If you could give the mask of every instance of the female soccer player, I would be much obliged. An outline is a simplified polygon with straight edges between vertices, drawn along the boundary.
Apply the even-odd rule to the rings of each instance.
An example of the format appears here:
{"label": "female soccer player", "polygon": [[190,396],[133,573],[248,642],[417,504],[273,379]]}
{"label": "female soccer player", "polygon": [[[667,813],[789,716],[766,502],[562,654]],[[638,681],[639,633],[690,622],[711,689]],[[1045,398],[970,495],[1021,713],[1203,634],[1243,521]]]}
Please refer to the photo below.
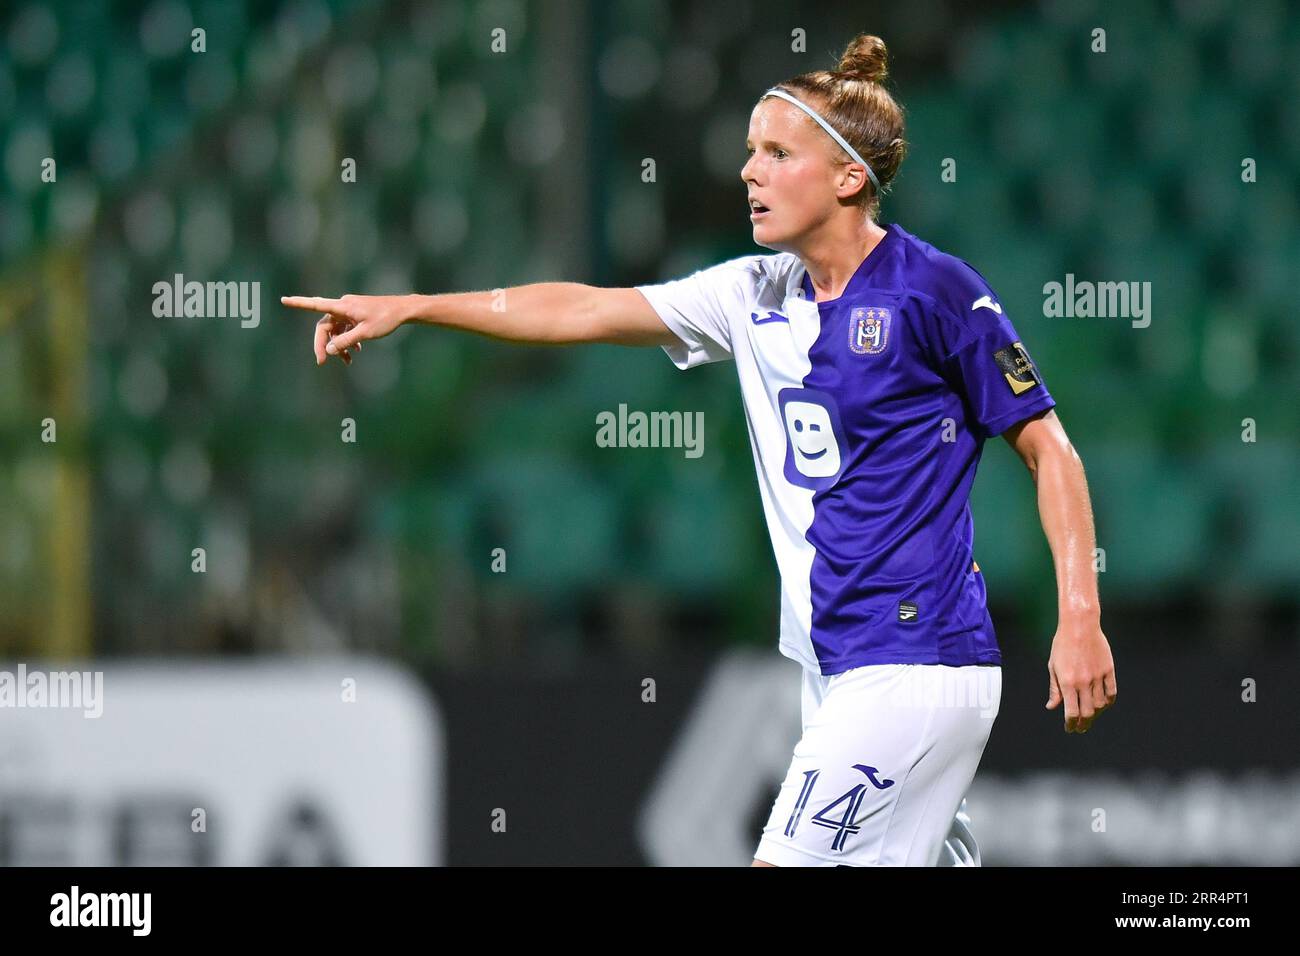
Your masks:
{"label": "female soccer player", "polygon": [[1058,580],[1059,622],[1050,653],[1048,710],[1064,704],[1064,731],[1083,733],[1117,695],[1112,655],[1100,626],[1090,503],[1082,465],[1055,414],[1053,399],[993,290],[973,268],[894,225],[878,226],[879,201],[905,156],[902,112],[885,88],[886,48],[878,37],[862,35],[850,43],[836,70],[804,73],[765,92],[752,113],[742,179],[747,187],[754,242],[777,253],[741,257],[662,284],[610,290],[572,283],[540,283],[491,292],[400,296],[286,297],[285,305],[326,313],[316,326],[314,349],[318,365],[408,323],[423,322],[520,342],[659,345],[681,369],[728,358],[736,362],[763,505],[781,577],[780,651],[803,665],[803,733],[755,854],[754,865],[979,865],[964,803],[1001,701],[1001,660],[973,547],[969,494],[985,439],[1001,433],[1026,464],[1037,486],[1037,502]]}

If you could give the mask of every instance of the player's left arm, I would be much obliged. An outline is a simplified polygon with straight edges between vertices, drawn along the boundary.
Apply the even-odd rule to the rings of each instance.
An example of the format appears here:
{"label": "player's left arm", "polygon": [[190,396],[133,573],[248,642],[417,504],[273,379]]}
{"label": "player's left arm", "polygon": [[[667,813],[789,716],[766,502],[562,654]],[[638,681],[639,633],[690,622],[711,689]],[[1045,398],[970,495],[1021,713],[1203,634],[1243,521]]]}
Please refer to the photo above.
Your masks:
{"label": "player's left arm", "polygon": [[1058,624],[1049,659],[1049,698],[1045,706],[1050,710],[1065,702],[1065,732],[1085,733],[1097,715],[1116,701],[1117,692],[1114,665],[1109,644],[1101,629],[1097,577],[1094,562],[1095,532],[1092,511],[1083,464],[1052,408],[1034,414],[1004,431],[1003,437],[1022,459],[1036,484],[1038,509],[1044,531],[1052,552],[1058,589]]}

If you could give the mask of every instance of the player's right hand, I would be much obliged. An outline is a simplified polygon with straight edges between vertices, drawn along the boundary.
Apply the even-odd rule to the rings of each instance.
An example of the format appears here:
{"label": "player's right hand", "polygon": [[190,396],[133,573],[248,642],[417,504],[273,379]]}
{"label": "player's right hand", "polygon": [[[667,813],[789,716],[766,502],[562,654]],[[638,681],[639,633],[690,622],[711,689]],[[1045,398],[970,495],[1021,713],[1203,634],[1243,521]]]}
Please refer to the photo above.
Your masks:
{"label": "player's right hand", "polygon": [[400,327],[410,316],[410,296],[370,296],[349,294],[338,298],[299,296],[282,296],[280,302],[288,307],[326,313],[317,323],[313,344],[313,349],[318,365],[324,364],[328,355],[338,355],[347,364],[351,363],[350,351],[354,346],[359,352],[362,341],[384,337]]}

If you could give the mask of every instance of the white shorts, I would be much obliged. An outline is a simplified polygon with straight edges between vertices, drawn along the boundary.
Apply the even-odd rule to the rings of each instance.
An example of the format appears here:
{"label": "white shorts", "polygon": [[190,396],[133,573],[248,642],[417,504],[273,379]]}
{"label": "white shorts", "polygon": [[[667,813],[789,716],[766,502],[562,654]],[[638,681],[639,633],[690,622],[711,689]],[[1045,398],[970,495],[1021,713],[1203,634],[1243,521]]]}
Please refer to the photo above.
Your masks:
{"label": "white shorts", "polygon": [[802,718],[804,730],[754,856],[776,866],[979,865],[978,849],[969,828],[964,799],[980,761],[1000,705],[1001,667],[986,665],[889,664],[862,666],[827,678],[804,668]]}

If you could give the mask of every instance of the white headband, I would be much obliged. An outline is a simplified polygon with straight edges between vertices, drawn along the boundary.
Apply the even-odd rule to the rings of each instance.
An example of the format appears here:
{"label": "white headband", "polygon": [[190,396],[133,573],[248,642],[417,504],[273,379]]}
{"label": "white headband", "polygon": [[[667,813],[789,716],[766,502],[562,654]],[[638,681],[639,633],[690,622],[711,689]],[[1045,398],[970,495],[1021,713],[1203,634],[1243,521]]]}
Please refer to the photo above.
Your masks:
{"label": "white headband", "polygon": [[874,186],[877,196],[882,192],[880,183],[870,166],[829,123],[808,106],[787,92],[777,88],[770,88],[760,99],[770,96],[777,96],[793,104],[805,112],[814,120],[857,162],[864,166],[868,177]]}

